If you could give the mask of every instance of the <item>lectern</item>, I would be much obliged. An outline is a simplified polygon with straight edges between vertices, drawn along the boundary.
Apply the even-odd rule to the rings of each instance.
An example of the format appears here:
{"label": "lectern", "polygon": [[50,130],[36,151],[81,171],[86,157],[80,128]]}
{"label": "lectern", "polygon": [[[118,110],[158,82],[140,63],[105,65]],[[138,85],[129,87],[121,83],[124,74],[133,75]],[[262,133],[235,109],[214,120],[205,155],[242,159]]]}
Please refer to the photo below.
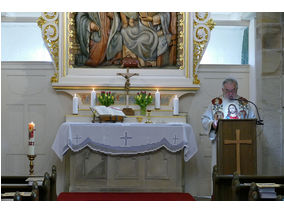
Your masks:
{"label": "lectern", "polygon": [[217,163],[218,173],[224,175],[233,174],[235,171],[242,175],[257,175],[257,154],[256,131],[256,119],[242,119],[236,120],[222,119],[218,121],[217,137]]}

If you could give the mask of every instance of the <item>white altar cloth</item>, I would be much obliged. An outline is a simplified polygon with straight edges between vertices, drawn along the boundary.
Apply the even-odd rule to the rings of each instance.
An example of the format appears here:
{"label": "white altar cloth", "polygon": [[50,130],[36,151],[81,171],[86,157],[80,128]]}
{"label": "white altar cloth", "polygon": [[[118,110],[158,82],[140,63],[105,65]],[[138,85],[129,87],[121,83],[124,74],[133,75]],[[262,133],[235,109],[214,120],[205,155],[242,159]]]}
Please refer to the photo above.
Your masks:
{"label": "white altar cloth", "polygon": [[52,148],[59,158],[62,160],[65,153],[70,149],[74,152],[77,152],[86,147],[88,147],[93,150],[107,154],[114,155],[133,154],[144,153],[154,151],[164,147],[171,152],[175,152],[184,149],[184,160],[187,161],[196,153],[198,149],[194,133],[191,125],[182,123],[155,124],[135,123],[93,123],[71,122],[64,122],[59,128],[55,139]]}

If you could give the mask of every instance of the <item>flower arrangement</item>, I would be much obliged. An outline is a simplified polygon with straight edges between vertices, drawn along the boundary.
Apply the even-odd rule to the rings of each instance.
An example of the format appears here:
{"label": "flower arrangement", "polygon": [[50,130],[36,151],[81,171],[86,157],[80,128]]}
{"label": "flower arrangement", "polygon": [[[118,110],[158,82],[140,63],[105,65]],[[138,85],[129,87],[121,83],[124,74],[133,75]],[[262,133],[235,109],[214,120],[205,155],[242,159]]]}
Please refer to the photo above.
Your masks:
{"label": "flower arrangement", "polygon": [[107,107],[111,105],[112,104],[114,104],[114,96],[110,93],[112,92],[107,92],[103,91],[102,90],[101,95],[98,96],[98,99],[101,105],[103,105]]}
{"label": "flower arrangement", "polygon": [[142,92],[138,93],[137,94],[135,97],[135,103],[140,106],[141,114],[141,115],[145,115],[146,114],[146,110],[147,106],[148,105],[152,103],[152,98],[151,93],[147,94],[146,91],[140,91]]}

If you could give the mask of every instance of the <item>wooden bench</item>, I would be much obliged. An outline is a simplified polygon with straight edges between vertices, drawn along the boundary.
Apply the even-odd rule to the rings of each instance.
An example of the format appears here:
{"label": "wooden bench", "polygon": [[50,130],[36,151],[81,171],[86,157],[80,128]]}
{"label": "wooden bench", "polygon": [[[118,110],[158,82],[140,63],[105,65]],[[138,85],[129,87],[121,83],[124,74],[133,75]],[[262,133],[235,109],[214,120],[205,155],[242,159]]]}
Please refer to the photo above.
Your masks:
{"label": "wooden bench", "polygon": [[[284,183],[284,176],[269,176],[247,175],[239,175],[235,173],[231,175],[219,175],[216,167],[214,167],[213,172],[213,200],[220,201],[228,201],[237,200],[241,201],[254,200],[259,200],[260,197],[251,196],[249,199],[249,196],[254,193],[250,193],[250,188],[253,183],[271,183],[280,184],[280,186]],[[283,195],[283,190],[281,186],[274,190],[276,190],[276,195]],[[259,187],[257,189],[259,192]]]}
{"label": "wooden bench", "polygon": [[[32,186],[28,185],[19,185],[21,186],[14,184],[5,184],[2,186],[1,184],[1,200],[6,201],[4,200],[25,201],[38,201],[39,199],[39,188],[37,182],[33,182]],[[21,191],[16,191],[19,190]]]}
{"label": "wooden bench", "polygon": [[15,200],[30,200],[29,198],[25,198],[30,196],[27,195],[31,194],[32,197],[34,197],[33,190],[33,186],[35,182],[39,191],[35,191],[38,195],[38,200],[45,201],[56,200],[57,197],[56,192],[56,168],[53,164],[52,169],[51,177],[48,172],[45,173],[43,177],[29,176],[1,176],[1,199],[5,197],[9,198],[10,200],[12,195],[15,195]]}

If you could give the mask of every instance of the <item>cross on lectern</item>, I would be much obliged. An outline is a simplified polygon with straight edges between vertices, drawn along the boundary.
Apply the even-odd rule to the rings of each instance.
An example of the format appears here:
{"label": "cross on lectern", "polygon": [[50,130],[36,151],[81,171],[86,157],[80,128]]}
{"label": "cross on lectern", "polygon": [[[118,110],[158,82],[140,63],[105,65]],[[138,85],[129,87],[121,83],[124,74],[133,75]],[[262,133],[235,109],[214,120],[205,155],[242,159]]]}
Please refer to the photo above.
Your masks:
{"label": "cross on lectern", "polygon": [[252,144],[252,140],[240,140],[240,129],[236,129],[236,140],[224,140],[224,144],[236,144],[236,155],[237,167],[237,171],[239,175],[240,173],[240,144]]}

